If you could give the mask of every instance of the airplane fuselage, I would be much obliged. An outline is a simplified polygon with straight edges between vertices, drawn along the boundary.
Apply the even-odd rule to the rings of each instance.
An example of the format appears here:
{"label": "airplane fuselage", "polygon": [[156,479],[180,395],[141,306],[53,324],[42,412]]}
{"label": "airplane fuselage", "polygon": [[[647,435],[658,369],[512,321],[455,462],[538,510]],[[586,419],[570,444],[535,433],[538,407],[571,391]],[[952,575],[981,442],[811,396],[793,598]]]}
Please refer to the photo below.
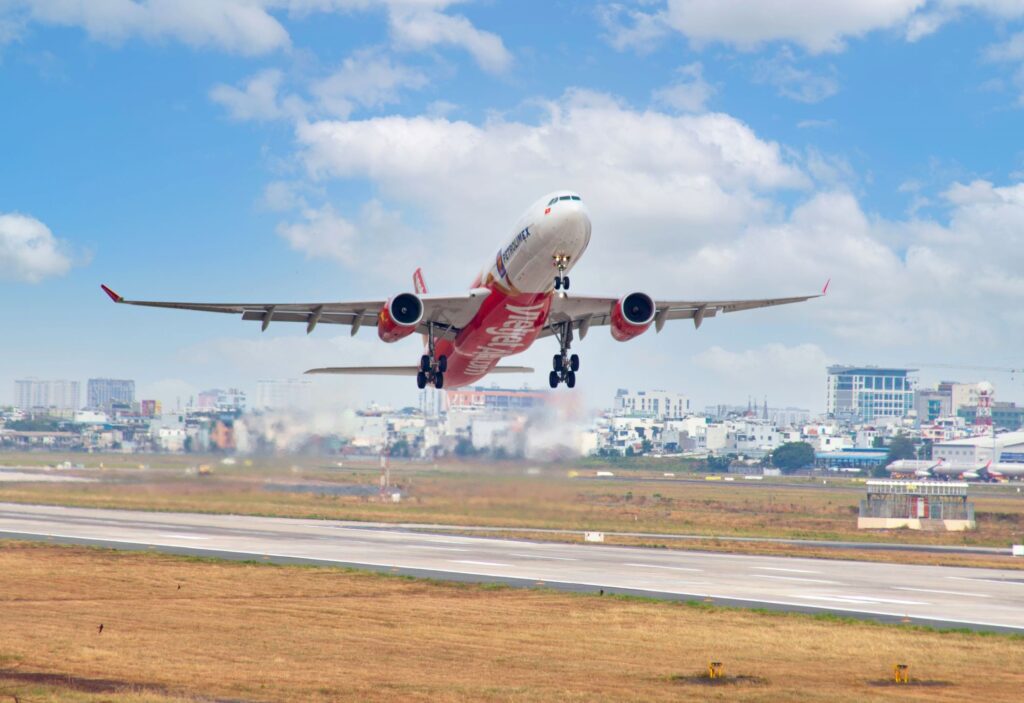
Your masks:
{"label": "airplane fuselage", "polygon": [[587,248],[591,234],[591,223],[585,207],[577,194],[566,191],[558,191],[541,198],[523,214],[515,226],[513,235],[497,253],[494,261],[487,264],[474,283],[473,288],[487,288],[491,292],[470,323],[463,328],[454,340],[439,340],[435,346],[435,358],[446,357],[445,387],[457,387],[476,383],[494,368],[502,358],[523,352],[534,342],[547,322],[555,289],[555,278],[571,270]]}

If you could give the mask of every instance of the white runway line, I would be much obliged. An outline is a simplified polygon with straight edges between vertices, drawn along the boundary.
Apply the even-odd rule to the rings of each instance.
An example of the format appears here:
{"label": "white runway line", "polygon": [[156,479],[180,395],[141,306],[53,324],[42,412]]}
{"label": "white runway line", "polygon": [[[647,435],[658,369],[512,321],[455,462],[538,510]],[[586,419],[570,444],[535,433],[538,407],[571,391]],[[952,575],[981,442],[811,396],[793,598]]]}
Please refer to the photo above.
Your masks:
{"label": "white runway line", "polygon": [[514,553],[510,553],[510,555],[525,558],[546,560],[569,561],[579,561],[576,558],[560,557],[541,555],[530,554]]}
{"label": "white runway line", "polygon": [[832,596],[818,595],[791,594],[791,597],[814,600],[855,604],[883,604],[906,605],[931,605],[927,602],[877,598],[863,596],[854,596],[836,595]]}
{"label": "white runway line", "polygon": [[486,566],[507,567],[513,566],[509,564],[482,561],[466,560],[449,560],[455,563]]}
{"label": "white runway line", "polygon": [[771,579],[798,582],[825,584],[834,585],[845,585],[838,582],[829,580],[795,577],[761,574],[753,574],[753,578]]}
{"label": "white runway line", "polygon": [[209,537],[193,535],[177,534],[160,534],[159,537],[165,538],[193,540],[205,540]]}
{"label": "white runway line", "polygon": [[962,596],[984,598],[991,598],[991,596],[986,594],[972,593],[968,592],[917,588],[894,586],[894,590],[910,591],[917,592],[943,594]]}
{"label": "white runway line", "polygon": [[442,551],[461,552],[471,551],[469,549],[452,547],[447,547],[428,545],[419,545],[410,544],[404,545],[406,548],[419,549],[425,549]]}
{"label": "white runway line", "polygon": [[776,567],[753,566],[752,569],[773,571],[795,573],[817,574],[821,572],[818,571]]}
{"label": "white runway line", "polygon": [[972,577],[946,576],[947,579],[975,582],[981,582],[1005,585],[1020,586],[1024,586],[1024,581],[1014,581],[991,579]]}
{"label": "white runway line", "polygon": [[650,568],[691,572],[703,572],[703,569],[696,568],[678,567],[637,563],[626,563],[622,566],[633,567]]}

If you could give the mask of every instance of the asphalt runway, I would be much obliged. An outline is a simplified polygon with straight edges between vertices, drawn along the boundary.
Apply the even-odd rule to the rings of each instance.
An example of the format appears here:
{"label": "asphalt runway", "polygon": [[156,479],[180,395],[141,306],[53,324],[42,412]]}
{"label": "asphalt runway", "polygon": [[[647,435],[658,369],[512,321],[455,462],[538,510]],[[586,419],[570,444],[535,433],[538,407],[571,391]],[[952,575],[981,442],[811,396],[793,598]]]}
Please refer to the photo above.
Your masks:
{"label": "asphalt runway", "polygon": [[828,612],[873,619],[985,630],[1024,632],[1024,571],[907,565],[728,554],[583,544],[565,544],[447,535],[378,524],[240,516],[88,509],[0,503],[0,537],[43,540],[216,557],[346,566],[436,578],[624,594],[673,599],[708,599],[717,604],[807,612]]}

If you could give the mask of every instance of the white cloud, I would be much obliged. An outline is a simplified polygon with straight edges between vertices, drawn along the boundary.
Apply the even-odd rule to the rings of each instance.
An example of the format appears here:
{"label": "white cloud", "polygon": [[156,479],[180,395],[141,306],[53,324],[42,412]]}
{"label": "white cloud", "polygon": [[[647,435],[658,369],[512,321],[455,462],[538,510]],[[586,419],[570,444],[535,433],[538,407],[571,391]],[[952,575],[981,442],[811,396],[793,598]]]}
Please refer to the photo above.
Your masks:
{"label": "white cloud", "polygon": [[757,392],[759,402],[762,395],[767,395],[772,407],[793,405],[817,409],[822,406],[827,366],[836,361],[818,345],[809,343],[790,346],[780,343],[772,343],[740,351],[731,351],[715,345],[693,356],[695,365],[707,372],[709,378],[704,379],[704,384],[713,384],[728,388],[734,393],[743,388]]}
{"label": "white cloud", "polygon": [[780,95],[805,103],[817,103],[837,93],[840,87],[834,69],[830,67],[828,75],[797,67],[793,51],[784,46],[773,58],[759,60],[755,66],[754,81],[774,86]]}
{"label": "white cloud", "polygon": [[653,50],[671,29],[664,21],[664,13],[649,13],[627,7],[620,3],[611,3],[598,6],[597,17],[606,30],[609,43],[617,50],[632,49],[642,54]]}
{"label": "white cloud", "polygon": [[398,102],[398,91],[402,88],[419,89],[427,84],[427,78],[421,71],[395,63],[390,57],[374,51],[362,51],[345,59],[339,68],[326,77],[314,82],[311,87],[311,92],[326,113],[343,118],[349,117],[355,106],[378,107],[386,104]]}
{"label": "white cloud", "polygon": [[230,117],[237,120],[255,120],[260,121],[280,119],[290,115],[295,116],[302,113],[301,104],[293,95],[281,100],[278,95],[283,76],[280,70],[268,69],[249,77],[240,88],[220,83],[211,89],[209,95],[211,100],[225,107]]}
{"label": "white cloud", "polygon": [[108,42],[118,43],[136,35],[151,40],[173,39],[195,47],[216,47],[232,52],[249,55],[262,54],[290,47],[288,31],[270,14],[267,7],[275,3],[244,0],[36,0],[29,2],[15,0],[12,5],[36,23],[82,27],[91,38]]}
{"label": "white cloud", "polygon": [[336,213],[329,204],[319,208],[306,208],[301,211],[302,220],[298,222],[284,223],[278,226],[277,231],[289,244],[291,248],[304,253],[311,258],[327,258],[350,264],[356,263],[353,257],[354,241],[357,235],[356,227],[350,222]]}
{"label": "white cloud", "polygon": [[392,35],[399,44],[414,49],[422,49],[440,45],[457,45],[469,52],[484,70],[495,73],[505,71],[512,64],[512,55],[505,47],[500,37],[496,34],[478,29],[465,16],[443,14],[436,6],[451,4],[442,0],[425,0],[421,2],[406,1],[389,3],[389,18]]}
{"label": "white cloud", "polygon": [[700,112],[704,110],[707,102],[715,92],[715,88],[704,80],[702,63],[697,62],[680,67],[676,73],[681,77],[669,85],[655,91],[652,96],[657,103],[664,105],[680,112]]}
{"label": "white cloud", "polygon": [[0,213],[0,279],[18,280],[36,283],[48,277],[64,275],[70,270],[72,263],[65,251],[66,247],[64,243],[56,239],[50,229],[42,222],[32,217],[16,213]]}

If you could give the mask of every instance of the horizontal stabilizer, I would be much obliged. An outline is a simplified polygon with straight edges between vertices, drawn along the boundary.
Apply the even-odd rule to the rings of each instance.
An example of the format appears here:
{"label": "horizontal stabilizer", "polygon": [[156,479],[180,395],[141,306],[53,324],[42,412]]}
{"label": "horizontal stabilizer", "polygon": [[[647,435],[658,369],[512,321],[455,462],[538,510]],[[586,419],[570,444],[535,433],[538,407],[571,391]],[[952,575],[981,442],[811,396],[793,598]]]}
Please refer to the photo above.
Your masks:
{"label": "horizontal stabilizer", "polygon": [[[311,369],[304,373],[308,374],[370,375],[409,376],[414,376],[421,370],[415,365],[407,366],[374,366],[340,367],[328,367]],[[534,369],[530,367],[516,366],[498,366],[490,371],[490,374],[533,373]]]}

